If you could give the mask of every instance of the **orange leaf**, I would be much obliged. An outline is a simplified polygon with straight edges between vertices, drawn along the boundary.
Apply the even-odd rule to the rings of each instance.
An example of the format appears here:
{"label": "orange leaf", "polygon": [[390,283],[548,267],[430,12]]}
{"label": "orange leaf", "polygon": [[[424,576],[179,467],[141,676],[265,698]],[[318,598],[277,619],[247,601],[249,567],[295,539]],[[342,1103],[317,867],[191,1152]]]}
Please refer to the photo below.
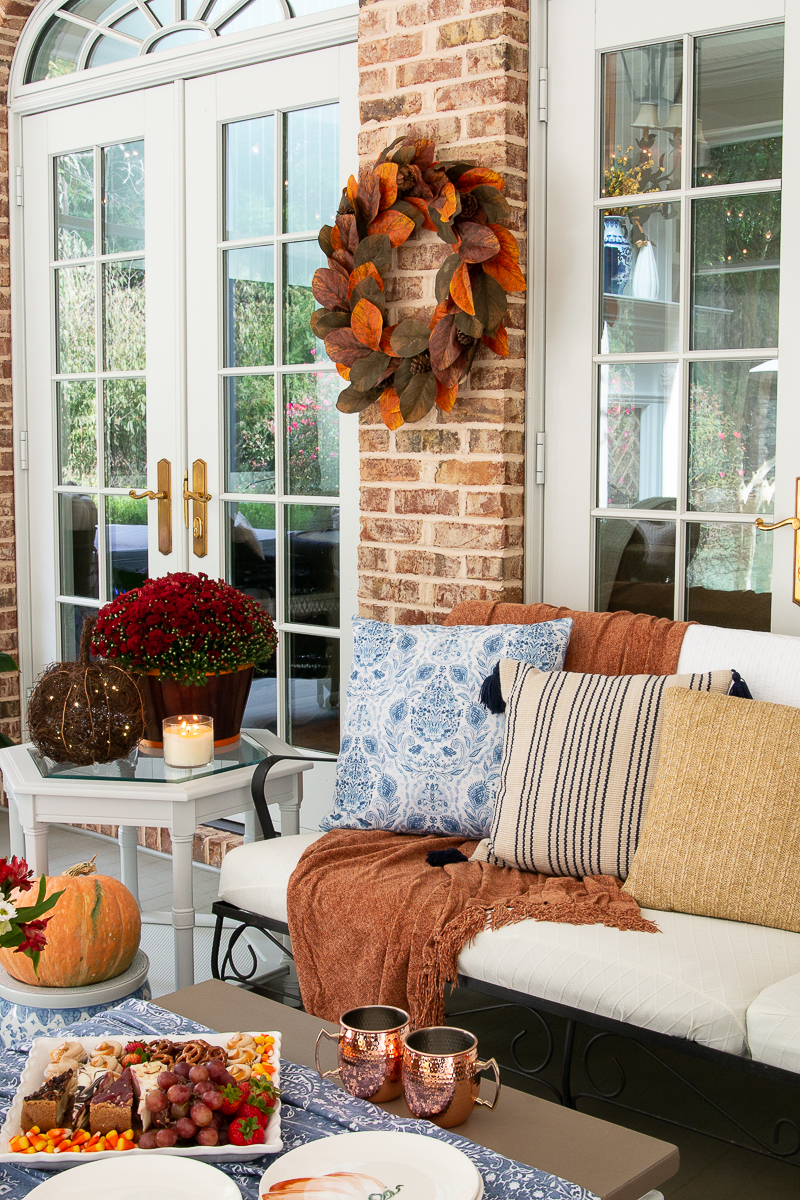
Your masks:
{"label": "orange leaf", "polygon": [[398,165],[393,162],[384,162],[375,169],[374,174],[378,177],[380,188],[380,211],[389,208],[397,198],[397,183]]}
{"label": "orange leaf", "polygon": [[451,387],[445,387],[437,378],[437,384],[436,405],[445,412],[451,411],[454,406],[458,390],[457,384]]}
{"label": "orange leaf", "polygon": [[404,424],[404,420],[400,412],[400,403],[398,394],[393,387],[389,387],[380,395],[380,405],[382,418],[387,428],[391,430],[395,430]]}
{"label": "orange leaf", "polygon": [[456,212],[457,204],[457,193],[453,184],[448,182],[444,188],[442,194],[445,198],[445,202],[440,212],[441,220],[445,222],[449,221]]}
{"label": "orange leaf", "polygon": [[347,294],[349,299],[356,285],[366,278],[370,277],[375,279],[381,290],[383,290],[383,280],[372,262],[365,262],[358,267],[350,274]]}
{"label": "orange leaf", "polygon": [[481,339],[483,343],[501,357],[508,357],[509,353],[509,344],[507,331],[501,323],[493,336],[487,333],[484,334]]}
{"label": "orange leaf", "polygon": [[463,261],[455,271],[450,283],[450,294],[458,307],[469,315],[475,315],[473,296],[467,263]]}
{"label": "orange leaf", "polygon": [[358,189],[358,184],[354,176],[350,175],[348,179],[346,190],[347,196],[355,212]]}
{"label": "orange leaf", "polygon": [[421,198],[409,196],[405,198],[405,202],[418,209],[424,216],[423,228],[431,231],[436,232],[436,227],[430,219],[428,211],[428,202]]}
{"label": "orange leaf", "polygon": [[459,192],[469,191],[476,186],[485,185],[493,186],[502,192],[505,186],[504,180],[495,172],[487,168],[477,167],[466,171],[459,179],[457,184]]}
{"label": "orange leaf", "polygon": [[383,323],[380,311],[376,305],[365,299],[360,299],[353,309],[351,320],[351,327],[354,334],[359,341],[372,350],[378,350],[380,346]]}
{"label": "orange leaf", "polygon": [[338,373],[344,380],[349,381],[350,379],[350,368],[343,366],[342,364],[336,363],[336,369]]}
{"label": "orange leaf", "polygon": [[498,239],[502,251],[515,262],[519,262],[519,246],[517,240],[512,231],[501,225],[490,225],[489,227]]}
{"label": "orange leaf", "polygon": [[368,231],[369,235],[380,234],[388,234],[393,249],[405,242],[414,231],[416,225],[412,219],[399,212],[392,210],[387,210],[378,215],[376,219],[369,224]]}
{"label": "orange leaf", "polygon": [[342,244],[341,233],[338,227],[334,225],[331,230],[331,243],[334,251],[342,248]]}
{"label": "orange leaf", "polygon": [[452,299],[448,296],[435,310],[430,323],[430,329],[433,331],[438,323],[447,313],[451,312],[454,306]]}
{"label": "orange leaf", "polygon": [[383,327],[380,343],[380,350],[389,355],[394,355],[391,346],[391,337],[397,325]]}
{"label": "orange leaf", "polygon": [[494,259],[487,261],[482,264],[483,269],[503,287],[506,292],[522,292],[526,290],[526,283],[518,265],[507,256],[502,250]]}

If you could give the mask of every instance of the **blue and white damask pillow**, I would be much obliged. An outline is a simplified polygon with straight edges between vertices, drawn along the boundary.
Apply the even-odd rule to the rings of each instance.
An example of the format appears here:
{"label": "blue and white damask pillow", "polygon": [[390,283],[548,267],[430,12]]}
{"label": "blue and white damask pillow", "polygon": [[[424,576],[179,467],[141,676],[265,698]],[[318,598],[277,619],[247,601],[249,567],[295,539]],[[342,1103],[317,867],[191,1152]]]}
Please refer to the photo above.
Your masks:
{"label": "blue and white damask pillow", "polygon": [[547,671],[562,670],[573,622],[567,618],[533,625],[457,626],[397,626],[360,618],[353,618],[354,656],[348,688],[345,728],[338,762],[333,811],[321,821],[321,829],[373,829],[482,838],[488,836],[499,779],[505,716],[488,712],[479,702],[480,686],[500,659],[511,658]]}

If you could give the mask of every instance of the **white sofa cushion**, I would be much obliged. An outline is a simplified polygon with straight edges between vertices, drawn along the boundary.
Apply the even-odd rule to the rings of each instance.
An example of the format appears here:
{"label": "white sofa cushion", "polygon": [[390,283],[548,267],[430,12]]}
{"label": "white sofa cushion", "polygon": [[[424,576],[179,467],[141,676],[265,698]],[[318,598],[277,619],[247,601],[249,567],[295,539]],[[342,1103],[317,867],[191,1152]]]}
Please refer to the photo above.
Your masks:
{"label": "white sofa cushion", "polygon": [[738,671],[749,685],[753,697],[757,700],[800,707],[800,637],[699,625],[689,626],[684,637],[678,662],[677,673],[701,672],[731,667]]}
{"label": "white sofa cushion", "polygon": [[[528,920],[494,932],[484,931],[460,954],[459,969],[466,976],[530,995],[740,1055],[747,1052],[748,1011],[759,994],[800,971],[800,934],[716,919],[645,910],[644,915],[659,924],[661,934],[624,932],[598,925],[576,926]],[[286,893],[289,877],[304,851],[322,834],[305,834],[242,846],[226,856],[221,870],[220,898],[279,921],[287,921]],[[800,1062],[800,1015],[797,1042]]]}
{"label": "white sofa cushion", "polygon": [[764,989],[749,1007],[747,1014],[748,1041],[753,1059],[774,1066],[800,1073],[800,974],[795,974]]}
{"label": "white sofa cushion", "polygon": [[220,871],[219,898],[244,909],[283,922],[287,922],[286,896],[289,879],[304,851],[322,836],[322,832],[286,836],[247,844],[230,852],[224,857]]}

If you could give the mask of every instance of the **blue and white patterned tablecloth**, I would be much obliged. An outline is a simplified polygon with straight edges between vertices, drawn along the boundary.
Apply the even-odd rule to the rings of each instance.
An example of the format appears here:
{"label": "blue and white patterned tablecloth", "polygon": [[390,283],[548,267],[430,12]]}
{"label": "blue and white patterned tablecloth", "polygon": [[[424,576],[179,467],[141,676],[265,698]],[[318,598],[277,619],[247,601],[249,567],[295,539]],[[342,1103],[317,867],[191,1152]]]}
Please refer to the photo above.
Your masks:
{"label": "blue and white patterned tablecloth", "polygon": [[[311,1069],[281,1060],[281,1130],[285,1151],[323,1137],[342,1133],[370,1130],[398,1130],[441,1138],[466,1153],[483,1176],[486,1200],[597,1200],[587,1189],[511,1160],[449,1132],[439,1130],[426,1121],[393,1117],[368,1102],[351,1097],[334,1085],[320,1079]],[[176,1037],[189,1034],[209,1032],[208,1028],[142,1000],[131,999],[89,1020],[65,1028],[62,1033],[76,1037],[109,1034],[131,1041],[144,1035]],[[0,1111],[4,1117],[17,1088],[30,1043],[23,1043],[15,1050],[0,1050]],[[0,1167],[0,1200],[20,1200],[50,1174],[4,1163]],[[234,1178],[245,1198],[258,1200],[258,1180],[276,1156],[270,1155],[249,1163],[221,1164],[221,1169]]]}

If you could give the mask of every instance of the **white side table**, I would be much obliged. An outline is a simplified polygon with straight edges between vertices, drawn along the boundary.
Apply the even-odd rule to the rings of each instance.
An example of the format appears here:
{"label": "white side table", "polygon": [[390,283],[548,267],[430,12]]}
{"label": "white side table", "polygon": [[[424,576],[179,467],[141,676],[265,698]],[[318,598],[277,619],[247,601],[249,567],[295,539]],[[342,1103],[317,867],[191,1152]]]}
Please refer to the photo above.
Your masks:
{"label": "white side table", "polygon": [[[164,769],[163,758],[141,755],[127,777],[121,777],[119,764],[103,764],[44,776],[37,765],[29,744],[0,749],[0,765],[9,802],[9,819],[12,854],[24,856],[36,876],[48,872],[48,824],[118,824],[122,880],[138,900],[137,826],[169,827],[172,843],[173,888],[172,923],[174,932],[176,989],[194,984],[194,924],[192,846],[196,826],[212,819],[246,813],[245,841],[256,840],[255,819],[250,787],[255,766],[270,754],[296,755],[296,751],[271,733],[259,730],[256,738],[243,734],[240,750],[227,750],[220,753],[211,767],[184,771]],[[268,775],[264,792],[267,804],[280,804],[284,834],[299,832],[299,807],[302,797],[302,773],[314,765],[306,759],[277,762]]]}

